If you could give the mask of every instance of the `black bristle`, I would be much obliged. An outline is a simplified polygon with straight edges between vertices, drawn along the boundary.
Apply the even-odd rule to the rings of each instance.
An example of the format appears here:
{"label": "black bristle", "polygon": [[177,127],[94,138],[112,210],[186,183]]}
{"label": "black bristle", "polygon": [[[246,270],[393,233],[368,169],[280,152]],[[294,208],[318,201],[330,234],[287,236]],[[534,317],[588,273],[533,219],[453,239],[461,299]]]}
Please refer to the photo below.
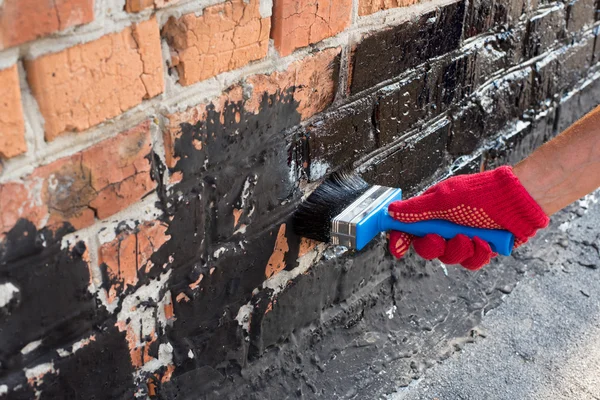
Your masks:
{"label": "black bristle", "polygon": [[327,243],[330,239],[331,225],[332,219],[340,213],[371,186],[361,178],[358,174],[347,171],[340,171],[332,174],[304,201],[300,204],[293,216],[293,221],[294,231],[300,236]]}

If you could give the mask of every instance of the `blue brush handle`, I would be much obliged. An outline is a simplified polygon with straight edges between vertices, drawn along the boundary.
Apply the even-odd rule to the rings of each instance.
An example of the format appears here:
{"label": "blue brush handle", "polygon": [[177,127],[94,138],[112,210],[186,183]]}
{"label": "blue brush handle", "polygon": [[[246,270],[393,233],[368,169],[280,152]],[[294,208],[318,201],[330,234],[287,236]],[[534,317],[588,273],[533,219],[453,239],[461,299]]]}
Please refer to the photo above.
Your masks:
{"label": "blue brush handle", "polygon": [[381,231],[395,230],[421,237],[431,233],[439,235],[446,239],[450,239],[459,234],[463,234],[471,238],[476,236],[488,243],[493,251],[503,255],[510,255],[514,245],[514,236],[511,232],[504,230],[476,228],[460,225],[444,220],[431,220],[412,223],[402,223],[392,218],[386,211],[380,213],[380,218],[379,222]]}

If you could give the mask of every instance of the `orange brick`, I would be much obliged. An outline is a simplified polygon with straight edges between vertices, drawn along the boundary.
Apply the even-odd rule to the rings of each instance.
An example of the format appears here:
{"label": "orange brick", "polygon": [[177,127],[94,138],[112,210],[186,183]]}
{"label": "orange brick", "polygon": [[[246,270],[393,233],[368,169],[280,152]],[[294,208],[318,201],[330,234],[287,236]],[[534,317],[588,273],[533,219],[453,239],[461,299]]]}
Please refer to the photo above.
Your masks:
{"label": "orange brick", "polygon": [[350,24],[352,5],[352,0],[274,0],[272,37],[277,49],[282,56],[286,56],[290,54],[296,49],[313,44],[342,32]]}
{"label": "orange brick", "polygon": [[150,126],[148,121],[113,138],[105,140],[90,148],[74,155],[60,159],[50,164],[38,168],[30,175],[19,181],[0,184],[0,238],[12,228],[21,217],[27,219],[39,228],[46,226],[52,227],[65,222],[72,224],[76,230],[90,225],[96,216],[101,219],[105,218],[140,200],[143,196],[155,188],[156,184],[150,177],[151,166],[147,157],[151,150]]}
{"label": "orange brick", "polygon": [[18,74],[16,65],[0,71],[0,157],[10,158],[23,153],[26,151],[26,144],[24,134],[24,122],[22,110],[21,99]]}
{"label": "orange brick", "polygon": [[94,0],[6,0],[0,3],[0,49],[4,49],[60,31],[70,27],[91,22],[94,18],[93,10]]}
{"label": "orange brick", "polygon": [[[327,108],[333,101],[336,93],[338,69],[336,59],[340,53],[340,48],[330,48],[292,63],[285,71],[256,75],[246,78],[245,83],[235,86],[214,101],[215,111],[219,112],[227,102],[233,102],[244,101],[244,110],[251,113],[258,113],[263,94],[273,94],[286,91],[293,87],[294,100],[298,103],[298,112],[303,120]],[[206,108],[208,104],[200,104],[181,112],[168,115],[169,124],[164,132],[164,139],[167,165],[172,168],[177,163],[177,158],[174,152],[175,141],[180,137],[181,131],[180,124],[184,123],[195,124],[206,119]],[[244,84],[248,86],[249,97],[245,98],[243,88]]]}
{"label": "orange brick", "polygon": [[144,9],[151,8],[162,8],[176,3],[180,0],[127,0],[125,8],[127,12],[138,12]]}
{"label": "orange brick", "polygon": [[107,35],[95,41],[73,47],[61,52],[48,55],[26,62],[29,83],[45,120],[45,137],[48,142],[68,131],[82,131],[116,116],[148,99],[162,93],[164,86],[159,31],[156,19],[151,19],[117,33]]}
{"label": "orange brick", "polygon": [[115,283],[108,291],[107,295],[110,303],[126,289],[127,285],[134,286],[138,283],[138,276],[149,271],[153,265],[150,259],[153,253],[159,249],[171,237],[166,234],[168,226],[160,221],[150,221],[139,225],[134,230],[120,233],[115,239],[102,245],[99,250],[99,262],[106,265],[108,276]]}
{"label": "orange brick", "polygon": [[270,26],[270,18],[261,18],[259,11],[259,0],[229,0],[222,4],[211,6],[204,9],[202,16],[197,16],[193,13],[185,15],[178,19],[171,18],[163,28],[163,35],[168,41],[172,54],[172,66],[176,68],[179,75],[179,84],[188,85],[207,79],[221,73],[241,67],[252,61],[260,59],[267,55]]}
{"label": "orange brick", "polygon": [[360,16],[368,15],[379,11],[393,8],[402,7],[408,6],[419,2],[419,0],[359,0],[359,8],[358,12]]}

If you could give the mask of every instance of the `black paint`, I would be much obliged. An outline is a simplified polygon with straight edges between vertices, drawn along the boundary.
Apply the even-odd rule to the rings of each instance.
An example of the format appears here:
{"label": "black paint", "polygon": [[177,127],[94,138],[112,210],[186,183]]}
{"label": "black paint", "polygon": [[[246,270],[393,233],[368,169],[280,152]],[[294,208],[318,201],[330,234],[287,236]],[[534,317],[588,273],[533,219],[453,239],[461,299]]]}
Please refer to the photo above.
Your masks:
{"label": "black paint", "polygon": [[411,21],[389,29],[368,36],[359,43],[353,53],[351,92],[355,93],[368,89],[385,80],[397,77],[408,70],[430,59],[444,54],[458,48],[462,34],[462,26],[465,7],[465,2],[461,1],[420,16],[416,21]]}

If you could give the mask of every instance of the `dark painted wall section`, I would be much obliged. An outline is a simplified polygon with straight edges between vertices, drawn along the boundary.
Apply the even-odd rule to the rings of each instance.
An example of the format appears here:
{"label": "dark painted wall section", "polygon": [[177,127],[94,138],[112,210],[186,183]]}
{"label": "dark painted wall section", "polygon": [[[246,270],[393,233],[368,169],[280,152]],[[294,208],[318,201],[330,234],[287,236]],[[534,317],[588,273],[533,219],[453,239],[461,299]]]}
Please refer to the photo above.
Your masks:
{"label": "dark painted wall section", "polygon": [[[450,267],[445,274],[439,266],[410,256],[399,262],[388,256],[383,238],[359,254],[342,253],[340,249],[310,246],[294,235],[288,219],[307,187],[337,168],[354,164],[370,182],[402,187],[408,196],[453,173],[469,173],[518,161],[600,103],[600,48],[595,0],[543,3],[528,9],[530,2],[478,0],[451,4],[403,24],[365,37],[355,45],[351,58],[349,97],[303,124],[292,90],[264,96],[257,112],[248,110],[244,101],[227,103],[222,110],[210,105],[205,119],[195,124],[182,124],[175,150],[179,160],[171,172],[181,172],[182,180],[171,187],[158,189],[169,240],[152,255],[152,266],[126,294],[131,294],[165,276],[158,298],[170,291],[176,318],[164,327],[157,323],[158,341],[148,341],[147,355],[156,358],[168,348],[172,362],[149,374],[134,372],[125,332],[117,329],[120,307],[110,313],[87,290],[90,278],[84,241],[61,247],[61,239],[71,228],[37,232],[28,221],[21,221],[0,249],[0,282],[18,282],[19,294],[0,310],[0,383],[11,390],[7,398],[34,398],[36,390],[46,399],[131,399],[134,395],[165,399],[229,398],[364,398],[408,383],[430,366],[479,334],[473,330],[483,312],[495,306],[524,271],[520,253],[503,265],[496,262],[476,274]],[[159,182],[165,168],[153,154],[154,177]],[[42,338],[39,346],[24,355],[23,346]],[[157,301],[147,301],[138,306],[157,311]],[[280,261],[271,259],[279,245]],[[43,369],[25,372],[36,365],[45,365]],[[201,277],[201,290],[192,290]],[[394,377],[381,371],[398,371]],[[339,57],[332,69],[339,71]],[[87,345],[74,348],[82,339]]]}

